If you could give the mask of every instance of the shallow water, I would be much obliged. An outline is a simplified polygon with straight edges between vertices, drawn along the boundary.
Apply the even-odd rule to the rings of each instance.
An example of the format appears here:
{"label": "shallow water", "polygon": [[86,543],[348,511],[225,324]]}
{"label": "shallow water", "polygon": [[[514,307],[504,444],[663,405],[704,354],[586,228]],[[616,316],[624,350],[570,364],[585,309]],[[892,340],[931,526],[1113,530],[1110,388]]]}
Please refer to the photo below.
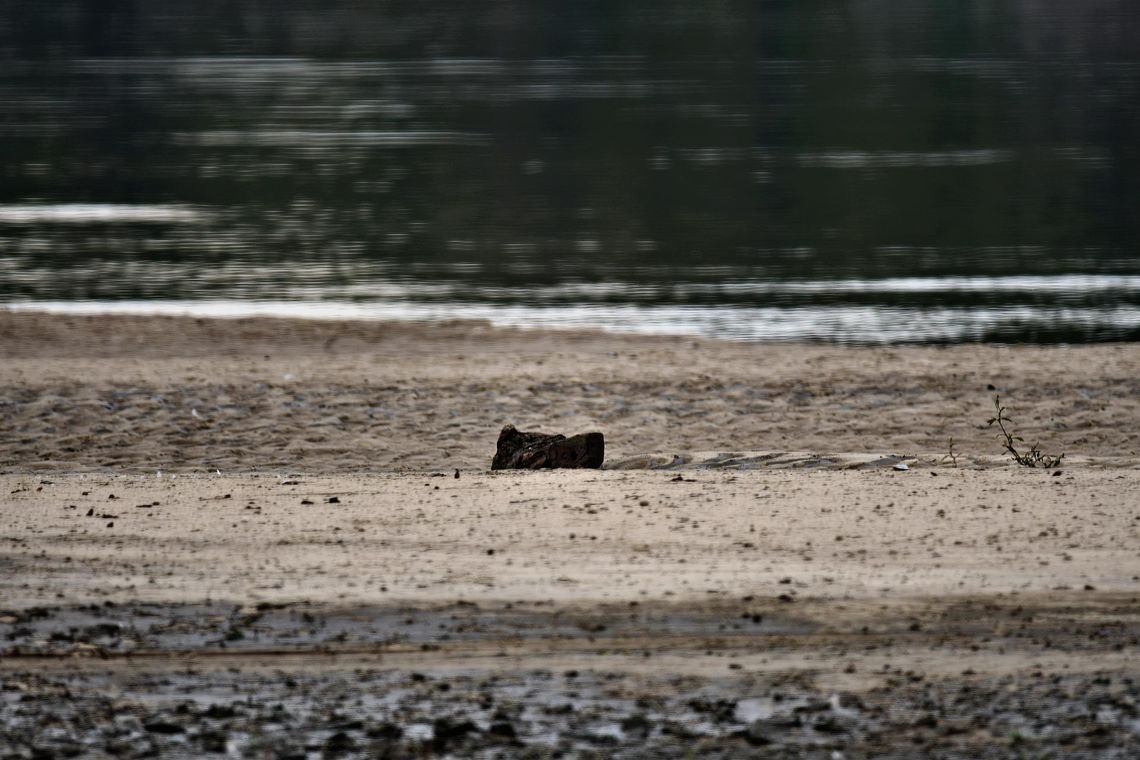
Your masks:
{"label": "shallow water", "polygon": [[503,324],[709,335],[749,340],[817,340],[843,342],[1090,341],[1140,338],[1140,140],[1140,10],[1123,0],[1088,7],[1047,1],[948,7],[922,0],[841,8],[810,2],[787,8],[728,1],[694,12],[688,3],[502,5],[492,14],[448,2],[408,8],[287,4],[267,16],[253,3],[235,3],[226,17],[163,0],[143,5],[17,2],[0,20],[0,302],[28,309],[417,319],[484,318]]}

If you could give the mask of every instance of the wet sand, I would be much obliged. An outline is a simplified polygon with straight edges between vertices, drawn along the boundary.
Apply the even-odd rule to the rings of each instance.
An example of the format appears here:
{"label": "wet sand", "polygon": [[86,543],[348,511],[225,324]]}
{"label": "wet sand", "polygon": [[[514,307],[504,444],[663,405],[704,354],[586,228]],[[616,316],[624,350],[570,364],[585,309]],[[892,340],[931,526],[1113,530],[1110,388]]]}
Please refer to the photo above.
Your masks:
{"label": "wet sand", "polygon": [[[1140,672],[1133,656],[1140,641],[1140,401],[1140,349],[1133,345],[1078,347],[853,348],[737,345],[672,339],[494,330],[479,324],[418,325],[72,318],[0,314],[0,414],[5,430],[0,446],[0,700],[5,716],[0,743],[8,752],[132,756],[150,753],[304,756],[644,756],[648,755],[862,757],[1133,756],[1140,746]],[[497,428],[508,421],[525,428],[607,433],[607,471],[489,473]],[[1066,458],[1058,468],[1035,470],[1010,464],[985,422],[997,392],[1010,407],[1017,433]]]}

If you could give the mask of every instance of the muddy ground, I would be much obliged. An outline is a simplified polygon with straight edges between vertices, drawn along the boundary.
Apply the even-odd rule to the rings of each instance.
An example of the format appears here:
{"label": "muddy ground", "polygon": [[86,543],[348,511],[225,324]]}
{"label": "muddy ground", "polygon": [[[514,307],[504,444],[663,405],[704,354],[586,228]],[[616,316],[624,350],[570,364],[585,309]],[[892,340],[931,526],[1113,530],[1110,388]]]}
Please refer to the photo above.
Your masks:
{"label": "muddy ground", "polygon": [[[241,607],[145,604],[31,608],[3,613],[0,671],[0,744],[5,758],[203,756],[317,758],[348,757],[1057,757],[1135,757],[1140,750],[1140,687],[1133,660],[1140,628],[1135,599],[1092,594],[1036,607],[1033,599],[994,599],[907,608],[907,615],[851,630],[819,619],[825,605],[815,603],[801,616],[778,598],[695,604],[556,609],[543,604],[339,609],[310,604],[266,604]],[[1021,655],[1029,667],[1004,667]]]}

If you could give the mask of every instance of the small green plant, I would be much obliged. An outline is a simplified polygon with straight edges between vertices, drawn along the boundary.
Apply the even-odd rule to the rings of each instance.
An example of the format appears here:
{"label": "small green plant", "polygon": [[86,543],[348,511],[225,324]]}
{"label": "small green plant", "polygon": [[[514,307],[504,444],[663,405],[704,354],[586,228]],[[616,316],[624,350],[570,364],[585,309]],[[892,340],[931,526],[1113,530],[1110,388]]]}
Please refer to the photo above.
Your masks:
{"label": "small green plant", "polygon": [[1017,447],[1017,443],[1025,443],[1022,437],[1013,435],[1006,426],[1013,421],[1006,414],[1006,408],[1000,404],[1000,396],[995,395],[994,402],[996,414],[986,422],[988,428],[996,424],[1000,430],[1004,448],[1018,464],[1028,467],[1052,468],[1058,466],[1064,457],[1064,453],[1057,456],[1047,455],[1040,451],[1035,443],[1027,452],[1020,451]]}
{"label": "small green plant", "polygon": [[956,468],[960,454],[955,449],[955,444],[954,439],[952,436],[948,438],[947,453],[941,458],[940,463],[944,464],[949,463]]}

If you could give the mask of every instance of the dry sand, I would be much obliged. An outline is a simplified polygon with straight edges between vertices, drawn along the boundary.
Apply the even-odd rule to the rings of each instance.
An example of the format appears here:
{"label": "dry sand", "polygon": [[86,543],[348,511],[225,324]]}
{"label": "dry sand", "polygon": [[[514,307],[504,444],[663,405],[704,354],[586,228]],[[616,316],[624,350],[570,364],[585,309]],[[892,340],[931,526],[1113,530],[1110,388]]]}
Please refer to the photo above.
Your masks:
{"label": "dry sand", "polygon": [[0,471],[250,471],[327,473],[446,469],[485,470],[501,425],[568,431],[595,428],[605,432],[610,462],[652,452],[749,451],[943,456],[949,437],[967,458],[1001,455],[993,431],[982,428],[998,393],[1011,408],[1019,434],[1053,453],[1133,467],[1140,459],[1140,348],[1132,344],[1050,348],[980,346],[885,348],[734,344],[686,339],[499,330],[475,323],[436,325],[48,316],[0,312],[0,411],[6,431],[0,443]]}
{"label": "dry sand", "polygon": [[[286,678],[334,679],[364,669],[397,680],[413,670],[456,682],[495,675],[487,693],[564,694],[535,673],[583,672],[574,697],[620,730],[512,716],[513,744],[494,731],[495,712],[432,693],[431,714],[471,714],[477,726],[454,737],[438,724],[416,735],[411,717],[374,705],[401,733],[382,736],[387,752],[522,753],[533,749],[628,756],[692,746],[725,758],[795,746],[806,752],[915,756],[1040,751],[1092,756],[1136,751],[1140,567],[1140,349],[1132,344],[1078,347],[847,348],[499,330],[480,324],[423,325],[44,316],[0,313],[0,569],[0,673],[12,694],[103,693],[106,678],[121,692],[145,691],[144,723],[182,698],[237,684],[228,668],[254,669],[264,690]],[[607,471],[488,473],[498,428],[509,421],[524,429],[606,433]],[[864,700],[858,719],[841,731],[805,719],[772,726],[781,709],[748,712],[775,688],[798,690],[788,713],[835,692]],[[985,424],[996,393],[1009,405],[1017,432],[1065,461],[1046,471],[1015,466]],[[205,721],[187,719],[179,731],[141,730],[117,755],[163,748],[167,735],[206,746]],[[331,755],[332,724],[305,718],[298,729],[313,753]],[[658,707],[613,705],[605,672]],[[231,753],[256,750],[255,731],[236,718],[227,733]],[[378,723],[345,733],[356,752],[376,754]],[[711,718],[685,694],[733,703],[727,714]],[[12,721],[11,746],[32,746],[36,731]],[[1020,708],[990,709],[1012,693],[1029,700]],[[169,685],[141,687],[133,680],[157,671]],[[112,740],[74,732],[76,747]],[[836,706],[818,708],[840,724],[846,714]],[[189,661],[209,676],[178,676]],[[971,730],[939,730],[962,719]]]}

